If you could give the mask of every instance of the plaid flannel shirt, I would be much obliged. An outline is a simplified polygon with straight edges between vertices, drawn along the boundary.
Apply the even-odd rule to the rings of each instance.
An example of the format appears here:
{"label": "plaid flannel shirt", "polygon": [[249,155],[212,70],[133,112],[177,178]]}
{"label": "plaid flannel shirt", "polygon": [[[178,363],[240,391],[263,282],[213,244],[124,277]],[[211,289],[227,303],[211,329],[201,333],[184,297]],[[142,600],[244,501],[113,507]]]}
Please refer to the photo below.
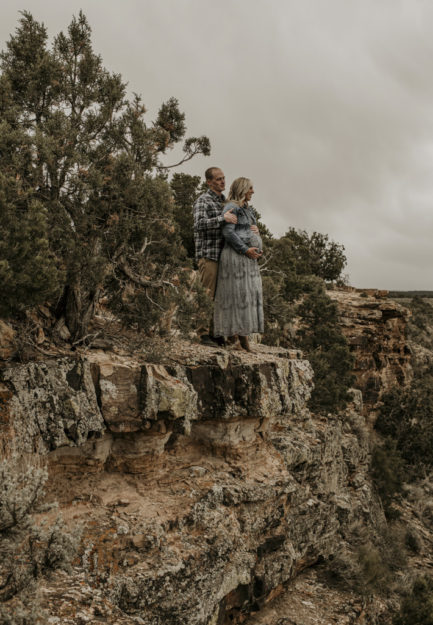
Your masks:
{"label": "plaid flannel shirt", "polygon": [[218,261],[223,245],[223,240],[221,226],[225,221],[223,215],[223,211],[225,200],[224,194],[219,195],[210,189],[206,193],[202,194],[196,201],[194,205],[194,230],[195,252],[196,259],[205,258]]}

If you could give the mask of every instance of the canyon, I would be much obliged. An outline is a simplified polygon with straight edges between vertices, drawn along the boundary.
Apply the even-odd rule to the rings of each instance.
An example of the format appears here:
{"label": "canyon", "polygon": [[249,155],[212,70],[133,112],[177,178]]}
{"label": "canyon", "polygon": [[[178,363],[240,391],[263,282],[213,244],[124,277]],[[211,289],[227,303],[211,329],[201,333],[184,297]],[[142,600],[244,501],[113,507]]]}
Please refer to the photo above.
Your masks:
{"label": "canyon", "polygon": [[328,292],[339,306],[343,329],[355,359],[355,383],[350,404],[339,414],[312,415],[307,405],[314,383],[314,372],[299,350],[256,345],[252,354],[210,348],[176,339],[159,362],[147,362],[143,355],[97,349],[80,349],[23,363],[10,362],[7,346],[13,339],[4,331],[0,387],[0,444],[5,456],[12,452],[48,463],[47,502],[57,501],[67,527],[82,528],[81,546],[69,572],[57,571],[44,581],[40,590],[52,624],[224,625],[231,623],[271,625],[309,625],[315,623],[359,623],[385,615],[388,606],[380,598],[367,604],[363,596],[333,590],[322,573],[335,560],[354,552],[354,538],[362,527],[373,535],[382,532],[387,524],[369,472],[373,422],[381,395],[395,384],[404,385],[412,376],[409,351],[405,335],[408,311],[379,292],[345,289]]}

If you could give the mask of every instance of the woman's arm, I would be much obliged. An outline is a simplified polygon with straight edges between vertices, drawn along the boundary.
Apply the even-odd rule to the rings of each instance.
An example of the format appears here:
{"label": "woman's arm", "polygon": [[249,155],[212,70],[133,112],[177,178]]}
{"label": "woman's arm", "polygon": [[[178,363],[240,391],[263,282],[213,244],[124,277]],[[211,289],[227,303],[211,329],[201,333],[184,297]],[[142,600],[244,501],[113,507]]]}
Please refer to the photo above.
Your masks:
{"label": "woman's arm", "polygon": [[245,254],[249,247],[238,235],[235,231],[235,224],[225,223],[222,228],[222,234],[225,240],[236,252],[241,254]]}
{"label": "woman's arm", "polygon": [[[229,223],[224,223],[222,229],[222,234],[225,240],[236,252],[241,254],[245,254],[250,247],[241,239],[236,231],[236,227],[235,224]],[[225,213],[231,210],[237,218],[240,210],[239,206],[232,202],[229,202],[225,207],[223,213]]]}

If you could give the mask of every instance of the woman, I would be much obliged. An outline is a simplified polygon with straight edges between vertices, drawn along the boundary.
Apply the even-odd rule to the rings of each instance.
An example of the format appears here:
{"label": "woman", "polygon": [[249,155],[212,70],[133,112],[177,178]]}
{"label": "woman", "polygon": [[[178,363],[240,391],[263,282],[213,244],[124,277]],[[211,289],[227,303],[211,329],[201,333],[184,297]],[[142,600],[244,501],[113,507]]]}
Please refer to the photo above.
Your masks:
{"label": "woman", "polygon": [[257,260],[262,255],[262,242],[256,224],[256,220],[252,209],[248,204],[254,192],[253,185],[249,179],[241,177],[236,179],[231,185],[224,213],[230,210],[237,218],[237,224],[224,223],[222,230],[224,245],[219,262],[214,311],[214,336],[228,337],[230,342],[234,342],[237,334],[242,348],[247,351],[251,351],[248,335],[254,332],[264,332],[262,286],[260,272]]}

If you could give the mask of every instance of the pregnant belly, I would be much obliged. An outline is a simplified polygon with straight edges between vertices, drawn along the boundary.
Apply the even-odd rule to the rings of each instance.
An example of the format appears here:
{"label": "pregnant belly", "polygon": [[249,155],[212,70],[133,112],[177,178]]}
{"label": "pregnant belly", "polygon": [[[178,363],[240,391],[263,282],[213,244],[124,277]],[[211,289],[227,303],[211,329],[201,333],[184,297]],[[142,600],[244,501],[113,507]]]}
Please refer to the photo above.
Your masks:
{"label": "pregnant belly", "polygon": [[262,241],[260,235],[257,234],[252,232],[250,236],[250,246],[259,248],[260,251],[262,251]]}

